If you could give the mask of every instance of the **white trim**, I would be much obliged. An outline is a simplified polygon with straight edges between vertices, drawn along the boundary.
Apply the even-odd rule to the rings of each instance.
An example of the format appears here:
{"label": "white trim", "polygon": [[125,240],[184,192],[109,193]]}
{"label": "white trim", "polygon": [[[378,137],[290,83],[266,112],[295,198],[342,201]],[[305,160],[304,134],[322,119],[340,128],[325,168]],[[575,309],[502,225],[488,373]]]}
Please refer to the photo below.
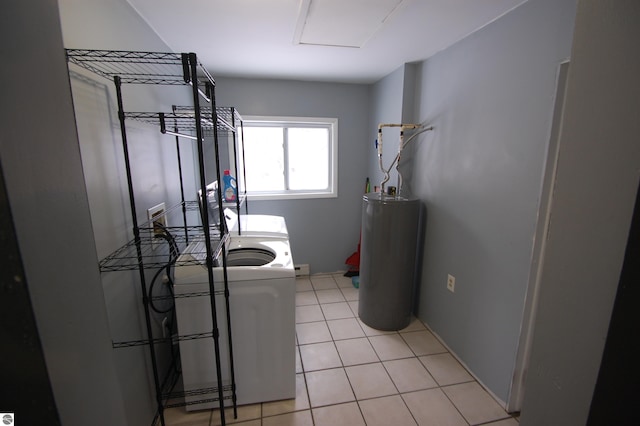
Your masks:
{"label": "white trim", "polygon": [[320,124],[329,126],[330,130],[329,159],[330,165],[329,182],[329,186],[327,190],[312,191],[296,191],[288,190],[275,192],[251,193],[247,192],[247,198],[250,200],[272,200],[295,199],[334,198],[338,198],[338,119],[329,117],[304,117],[282,116],[243,116],[243,128],[250,128],[255,123],[275,124],[279,123],[291,125]]}
{"label": "white trim", "polygon": [[299,199],[338,198],[337,190],[336,189],[335,193],[328,192],[306,193],[279,193],[251,194],[247,193],[247,199],[252,200],[282,200]]}
{"label": "white trim", "polygon": [[547,237],[550,220],[558,162],[558,158],[560,146],[559,137],[561,131],[568,69],[570,60],[561,62],[556,72],[556,90],[548,141],[547,156],[543,178],[543,185],[541,189],[538,217],[532,251],[531,262],[531,268],[525,301],[518,345],[513,375],[510,387],[506,409],[510,412],[517,412],[521,410],[525,391],[525,384],[531,353],[538,303],[542,270],[544,265]]}
{"label": "white trim", "polygon": [[294,32],[293,43],[295,45],[301,44],[302,35],[304,31],[304,28],[309,9],[310,8],[311,0],[301,0],[299,5],[298,14],[296,22],[296,27]]}

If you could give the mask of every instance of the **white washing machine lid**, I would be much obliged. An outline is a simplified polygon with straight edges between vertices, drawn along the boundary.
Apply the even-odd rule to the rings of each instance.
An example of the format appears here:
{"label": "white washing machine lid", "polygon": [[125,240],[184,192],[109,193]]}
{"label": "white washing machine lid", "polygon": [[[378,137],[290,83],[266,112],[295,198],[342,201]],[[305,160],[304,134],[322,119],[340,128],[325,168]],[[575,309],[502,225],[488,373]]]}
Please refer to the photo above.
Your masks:
{"label": "white washing machine lid", "polygon": [[[252,252],[256,252],[257,264],[264,258],[264,252],[271,252],[274,256],[273,260],[261,266],[248,265],[244,266],[227,266],[227,274],[230,287],[235,283],[284,278],[295,279],[295,270],[288,240],[282,239],[259,240],[254,238],[239,238],[233,239],[228,243],[228,250],[235,252],[247,250],[243,256],[252,257]],[[200,291],[205,291],[208,287],[208,276],[203,254],[203,241],[194,241],[182,252],[177,263],[196,260],[196,264],[177,266],[174,271],[174,290],[176,294],[193,291],[188,285],[199,284],[203,287]],[[223,267],[213,267],[215,285],[224,282]]]}
{"label": "white washing machine lid", "polygon": [[283,238],[288,239],[289,235],[284,217],[272,215],[261,215],[251,214],[238,216],[238,214],[228,208],[224,210],[224,217],[231,236],[235,236],[239,235],[238,230],[238,220],[240,220],[240,236],[278,238]]}

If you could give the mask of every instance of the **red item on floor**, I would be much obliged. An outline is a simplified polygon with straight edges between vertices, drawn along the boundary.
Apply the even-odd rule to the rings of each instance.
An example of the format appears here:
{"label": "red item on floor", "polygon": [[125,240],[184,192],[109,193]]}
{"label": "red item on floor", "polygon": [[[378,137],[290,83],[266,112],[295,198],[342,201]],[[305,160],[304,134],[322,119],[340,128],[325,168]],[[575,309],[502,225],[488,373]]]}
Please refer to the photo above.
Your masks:
{"label": "red item on floor", "polygon": [[350,276],[359,275],[360,257],[360,243],[359,243],[356,251],[346,259],[345,264],[350,266],[349,270],[343,275]]}

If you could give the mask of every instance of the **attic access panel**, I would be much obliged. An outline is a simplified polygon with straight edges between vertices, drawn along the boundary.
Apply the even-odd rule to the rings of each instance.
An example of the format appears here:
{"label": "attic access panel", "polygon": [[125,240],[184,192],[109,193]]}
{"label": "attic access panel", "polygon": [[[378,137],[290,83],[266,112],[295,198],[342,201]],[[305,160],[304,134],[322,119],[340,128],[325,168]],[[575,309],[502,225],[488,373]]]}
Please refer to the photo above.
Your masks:
{"label": "attic access panel", "polygon": [[406,0],[301,0],[294,42],[297,44],[360,48],[376,33],[382,28]]}

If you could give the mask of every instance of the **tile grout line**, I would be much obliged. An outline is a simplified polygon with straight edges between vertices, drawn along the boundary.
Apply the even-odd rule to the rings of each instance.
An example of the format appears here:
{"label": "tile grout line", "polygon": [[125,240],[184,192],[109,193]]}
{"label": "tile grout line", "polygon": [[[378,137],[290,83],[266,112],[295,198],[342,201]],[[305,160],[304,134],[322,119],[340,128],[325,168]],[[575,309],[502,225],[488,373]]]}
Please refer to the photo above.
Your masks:
{"label": "tile grout line", "polygon": [[[346,366],[344,365],[344,361],[343,361],[334,339],[333,342],[341,362],[342,366],[342,368],[349,384],[352,393],[354,397],[354,402],[355,402],[362,419],[365,425],[366,426],[366,420],[358,399],[358,398],[352,384],[346,371]],[[358,323],[358,326],[362,331],[364,334],[364,330],[362,330],[362,328]],[[351,307],[350,307],[347,302],[347,306],[351,311]],[[344,297],[344,293],[340,290],[341,294],[343,294],[343,298]],[[345,300],[346,302],[346,297]]]}
{"label": "tile grout line", "polygon": [[[344,365],[337,348],[335,344],[335,340],[328,325],[326,316],[316,292],[316,300],[318,300],[318,304],[328,330],[332,340],[331,341],[335,349],[343,369],[344,369]],[[314,409],[309,392],[309,389],[306,383],[306,372],[303,365],[304,376],[306,389],[309,402],[309,409],[312,421],[312,425],[315,425],[316,421],[314,413]],[[336,281],[331,277],[334,282]],[[312,285],[313,288],[313,282]],[[314,290],[315,293],[315,287]],[[355,392],[354,395],[355,398]]]}
{"label": "tile grout line", "polygon": [[[364,420],[364,414],[360,405],[360,401],[363,401],[391,396],[398,395],[409,412],[413,420],[417,423],[415,416],[407,405],[402,393],[401,393],[380,356],[378,352],[372,344],[370,339],[379,335],[374,335],[370,335],[363,329],[358,316],[354,311],[349,302],[359,302],[358,298],[351,301],[347,299],[339,284],[337,287],[345,300],[341,301],[321,302],[311,281],[312,292],[313,290],[316,302],[319,307],[324,319],[323,321],[310,321],[313,322],[324,322],[328,330],[331,337],[331,341],[338,355],[342,369],[346,377],[362,417]],[[355,317],[341,318],[336,319],[344,319],[353,318],[358,320],[358,325],[363,332],[367,341],[374,351],[379,361],[360,364],[353,364],[357,366],[366,365],[381,364],[385,372],[390,379],[397,393],[392,395],[361,399],[358,399],[355,392],[351,381],[346,373],[346,367],[336,344],[336,340],[329,327],[328,320],[322,307],[324,305],[333,304],[336,303],[347,303],[348,307]],[[404,334],[423,331],[422,329],[403,332],[399,330],[391,333],[384,333],[380,335],[388,335],[398,334],[402,342],[407,345],[413,355],[409,357],[403,357],[397,359],[417,359],[425,370],[433,377],[429,369],[420,360],[420,356],[428,356],[442,354],[450,354],[454,359],[460,363],[457,358],[431,329],[418,318],[415,319],[423,326],[424,331],[431,333],[444,348],[444,352],[431,353],[424,355],[418,355],[414,349],[409,344],[405,338]],[[471,374],[465,366],[461,363],[461,367],[473,378],[471,380],[455,383],[445,385],[441,385],[434,379],[436,387],[406,392],[405,393],[419,392],[423,390],[434,389],[439,389],[453,406],[469,426],[470,423],[443,389],[444,388],[466,383],[471,383],[478,382],[476,378]],[[313,415],[313,408],[328,407],[341,404],[336,403],[318,407],[312,407],[312,405],[306,380],[307,371],[305,370],[301,355],[300,358],[306,389],[312,420],[315,425],[315,418]],[[487,425],[499,421],[515,417],[505,411],[505,417],[478,424],[481,425]],[[345,339],[338,340],[354,340],[359,338],[357,336]],[[336,367],[313,371],[321,371],[333,369]],[[297,349],[300,354],[299,347],[304,345],[297,344]],[[494,400],[496,399],[490,394],[488,395]],[[332,277],[334,281],[336,277]],[[483,389],[485,387],[480,385]]]}
{"label": "tile grout line", "polygon": [[[394,381],[389,372],[386,365],[385,366],[384,361],[381,361],[382,366],[387,374],[390,378],[395,387],[398,392],[397,396],[399,396],[402,403],[407,410],[416,425],[419,425],[419,423],[415,417],[414,413],[411,411],[402,395],[403,395]],[[413,350],[411,351],[415,354]],[[417,355],[415,358],[417,359]],[[418,362],[420,362],[419,359]],[[374,350],[375,352],[375,347]],[[406,358],[409,359],[411,358]]]}

